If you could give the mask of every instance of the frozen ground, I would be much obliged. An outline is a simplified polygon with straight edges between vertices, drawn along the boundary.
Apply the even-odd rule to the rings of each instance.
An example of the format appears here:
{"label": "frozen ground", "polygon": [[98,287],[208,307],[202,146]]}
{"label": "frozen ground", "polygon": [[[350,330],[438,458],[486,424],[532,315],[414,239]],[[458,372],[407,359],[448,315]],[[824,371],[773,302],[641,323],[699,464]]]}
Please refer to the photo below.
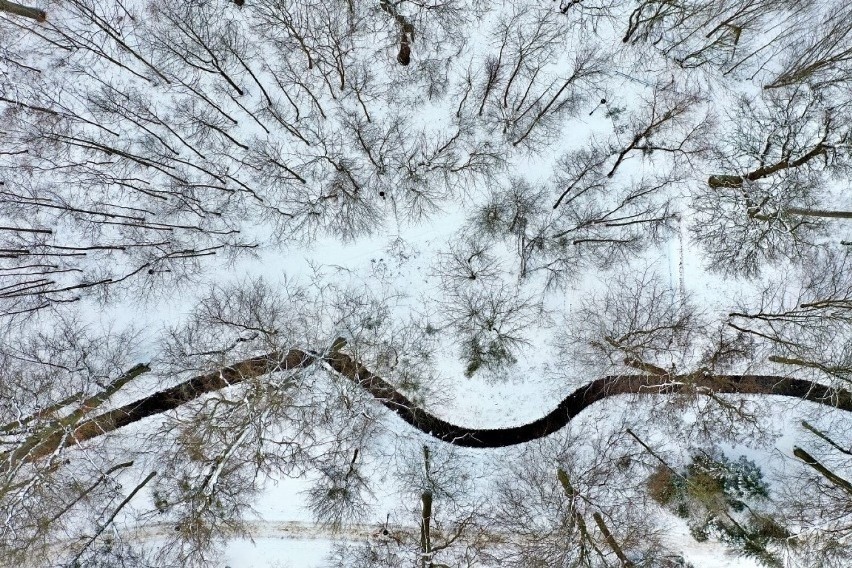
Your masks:
{"label": "frozen ground", "polygon": [[[602,8],[578,1],[561,14],[550,0],[486,4],[397,2],[419,14],[411,67],[397,65],[398,23],[378,6],[310,3],[309,13],[331,15],[329,36],[350,25],[359,32],[346,49],[347,73],[338,89],[337,68],[305,63],[306,48],[277,26],[258,27],[263,7],[282,11],[287,3],[248,0],[242,12],[229,2],[190,4],[223,39],[237,37],[256,76],[229,55],[227,72],[210,72],[216,56],[202,49],[197,68],[182,61],[195,43],[158,59],[181,29],[159,23],[173,6],[166,2],[82,2],[55,3],[43,33],[60,42],[63,33],[85,36],[98,9],[122,33],[92,35],[92,45],[63,51],[3,15],[3,50],[45,68],[33,79],[25,67],[3,68],[5,99],[62,108],[72,119],[54,128],[118,146],[104,153],[56,143],[57,133],[22,111],[8,119],[12,152],[0,151],[6,189],[98,208],[109,201],[182,226],[169,230],[175,241],[154,252],[173,255],[219,243],[219,222],[231,222],[256,248],[233,259],[206,255],[179,275],[182,265],[151,259],[134,277],[74,298],[62,288],[32,334],[76,318],[91,331],[138,329],[128,360],[152,363],[153,369],[109,399],[101,409],[115,408],[235,360],[290,346],[322,350],[343,335],[366,365],[393,382],[406,378],[399,349],[423,346],[424,355],[412,363],[424,409],[454,424],[484,428],[517,426],[544,416],[567,394],[603,374],[635,371],[621,354],[589,363],[566,344],[570,331],[603,316],[602,298],[638,275],[654,275],[665,297],[681,308],[692,301],[709,329],[722,323],[741,298],[752,298],[765,282],[710,272],[702,243],[691,235],[697,216],[695,195],[722,166],[740,172],[730,133],[743,95],[758,99],[779,62],[773,54],[761,65],[727,74],[713,62],[695,70],[649,44],[620,41],[635,6],[620,2]],[[629,396],[604,401],[548,440],[519,449],[475,450],[450,448],[415,430],[331,373],[311,373],[285,388],[301,389],[292,406],[329,429],[304,435],[320,449],[304,461],[317,466],[270,477],[247,468],[238,480],[259,490],[249,498],[245,536],[223,530],[212,539],[224,547],[217,566],[286,568],[323,567],[335,544],[373,542],[383,525],[417,539],[420,448],[426,443],[448,463],[464,463],[467,499],[490,501],[494,480],[539,450],[551,471],[567,454],[588,471],[604,468],[595,458],[644,460],[643,476],[657,464],[629,440],[616,449],[592,444],[631,427],[680,465],[696,448],[717,447],[734,457],[745,455],[765,469],[771,493],[800,465],[791,457],[803,417],[817,424],[835,424],[833,414],[772,399],[740,397],[764,422],[704,434],[706,402],[665,403]],[[185,466],[192,476],[168,480],[177,494],[204,478],[216,480],[230,452],[183,459],[196,425],[193,412],[245,409],[264,396],[240,385],[163,416],[150,418],[69,451],[77,472],[97,471],[114,456],[133,455],[137,463],[121,472],[113,500],[155,469],[160,475],[113,523],[114,537],[155,550],[175,531],[168,504],[159,503],[152,485]],[[469,366],[466,294],[486,296],[502,291],[494,311],[525,299],[510,358],[464,375]],[[334,532],[311,512],[308,495],[326,470],[344,465],[353,448],[370,486],[359,516]],[[305,324],[282,340],[261,326],[267,315],[240,306],[234,322],[198,316],[214,292],[227,296],[260,280],[281,298],[301,287],[307,300],[270,319],[276,325]],[[56,231],[39,246],[66,246],[122,242],[133,231],[104,223],[91,226],[50,209],[16,209],[6,192],[1,226],[30,222]],[[757,563],[732,555],[719,541],[696,542],[682,520],[650,503],[660,522],[663,543],[699,568],[753,568]],[[55,276],[60,287],[78,278],[120,277],[143,262],[125,250],[86,255]],[[704,344],[679,337],[657,351],[656,365],[689,373],[702,360]],[[130,104],[167,113],[183,138],[143,121],[157,137],[109,106],[125,91],[137,94]],[[519,49],[533,31],[551,38],[500,69],[494,94],[482,87],[494,55]],[[645,137],[633,132],[650,120],[645,114],[675,100],[687,107],[682,121]],[[493,263],[484,277],[465,279],[451,257],[476,258],[458,247],[482,243]],[[101,510],[83,510],[51,537],[76,543],[104,520]],[[264,422],[264,408],[246,411],[271,439],[257,443],[264,451],[297,435]],[[121,37],[168,70],[172,82],[162,82],[135,56],[109,42]],[[161,169],[121,161],[122,152],[142,152],[152,165],[172,157],[156,140],[182,149]],[[846,205],[845,185],[826,174],[819,197]],[[594,72],[575,86],[563,77],[588,53]],[[739,364],[736,371],[778,373],[788,370],[766,362],[767,350],[758,361]],[[606,154],[592,175],[571,170],[592,150]],[[548,452],[573,435],[590,443],[573,454]],[[493,151],[500,158],[468,174],[464,162]],[[511,69],[541,59],[541,66],[519,73],[529,87],[512,86]],[[780,262],[763,270],[766,282],[795,273]],[[95,54],[99,42],[113,47],[122,68]],[[634,240],[629,228],[638,218],[656,228]],[[734,58],[742,29],[732,47],[721,40],[710,47]],[[547,275],[562,260],[569,268],[552,287]],[[27,146],[33,140],[65,149],[68,156]],[[518,196],[534,201],[512,219],[512,202]],[[412,195],[436,191],[422,212]],[[321,33],[314,54],[334,52]],[[165,197],[146,194],[149,186],[178,191]],[[504,224],[488,235],[487,211]],[[363,441],[347,425],[364,419]],[[595,480],[588,489],[606,495],[606,481]],[[45,372],[45,392],[62,391]],[[755,36],[772,38],[776,28],[767,24]],[[287,119],[312,138],[304,145]],[[500,334],[492,327],[478,339],[487,342]],[[333,461],[339,431],[347,441]],[[708,38],[728,24],[693,34]],[[187,92],[211,96],[205,106]],[[239,97],[232,92],[231,75],[241,84]],[[57,154],[73,165],[54,168]],[[186,187],[175,181],[173,171],[187,176]],[[261,112],[280,107],[276,121]],[[355,92],[360,80],[375,91]]]}

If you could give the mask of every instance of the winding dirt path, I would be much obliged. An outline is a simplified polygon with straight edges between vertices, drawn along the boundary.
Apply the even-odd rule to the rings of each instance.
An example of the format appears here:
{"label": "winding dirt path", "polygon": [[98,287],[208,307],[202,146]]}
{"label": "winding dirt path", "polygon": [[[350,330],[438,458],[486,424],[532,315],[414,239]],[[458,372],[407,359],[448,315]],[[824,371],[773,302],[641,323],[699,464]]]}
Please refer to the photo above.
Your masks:
{"label": "winding dirt path", "polygon": [[771,375],[714,375],[697,373],[676,375],[637,374],[607,376],[590,382],[568,395],[549,413],[533,422],[508,428],[478,429],[450,423],[417,406],[390,383],[372,372],[352,357],[336,349],[324,354],[297,349],[284,352],[275,352],[245,360],[213,372],[197,376],[177,385],[81,422],[70,433],[64,430],[47,432],[38,442],[0,456],[0,462],[7,468],[23,461],[33,461],[49,455],[62,446],[72,446],[138,421],[179,407],[205,394],[277,371],[298,370],[319,362],[325,364],[339,375],[357,383],[381,403],[413,427],[439,440],[459,446],[478,448],[494,448],[521,444],[547,436],[561,429],[586,408],[606,398],[626,394],[750,394],[782,396],[805,400],[852,413],[852,392],[833,389],[811,381]]}

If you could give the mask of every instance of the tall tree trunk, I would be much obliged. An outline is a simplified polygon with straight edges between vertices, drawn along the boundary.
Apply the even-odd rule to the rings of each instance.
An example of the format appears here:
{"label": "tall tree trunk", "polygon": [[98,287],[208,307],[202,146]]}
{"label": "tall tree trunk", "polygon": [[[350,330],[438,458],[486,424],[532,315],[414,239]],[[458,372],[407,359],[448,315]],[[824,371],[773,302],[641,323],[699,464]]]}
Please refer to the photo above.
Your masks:
{"label": "tall tree trunk", "polygon": [[627,557],[614,537],[606,525],[600,513],[598,512],[593,513],[593,518],[598,526],[606,541],[618,558],[624,568],[631,568],[635,566]]}
{"label": "tall tree trunk", "polygon": [[795,207],[791,207],[784,209],[785,214],[796,215],[816,217],[829,218],[852,219],[852,211],[821,210]]}
{"label": "tall tree trunk", "polygon": [[817,157],[826,153],[825,138],[820,143],[816,144],[812,149],[797,159],[790,162],[789,158],[785,158],[778,162],[767,166],[763,166],[743,176],[722,174],[712,175],[708,178],[708,185],[713,188],[737,187],[741,187],[745,180],[754,181],[768,177],[780,171],[798,167]]}
{"label": "tall tree trunk", "polygon": [[595,546],[589,535],[588,529],[582,514],[575,506],[575,501],[578,496],[570,481],[570,479],[566,471],[560,467],[557,470],[557,478],[563,488],[565,494],[568,499],[569,507],[575,523],[580,534],[580,563],[584,562],[589,553],[585,545],[588,543]]}
{"label": "tall tree trunk", "polygon": [[838,443],[831,439],[828,435],[816,428],[808,422],[803,420],[801,423],[803,427],[811,432],[826,442],[837,450],[846,455],[852,456],[852,451],[846,449],[840,446]]}
{"label": "tall tree trunk", "polygon": [[[421,521],[421,562],[422,568],[432,567],[431,558],[432,554],[431,537],[431,522],[433,495],[431,489],[427,489],[421,493],[422,514]],[[423,449],[425,479],[429,486],[432,486],[431,473],[430,454],[428,446],[424,444]]]}
{"label": "tall tree trunk", "polygon": [[425,568],[431,564],[431,539],[430,528],[432,509],[432,501],[433,497],[431,491],[424,491],[421,496],[422,509],[421,530],[421,565]]}
{"label": "tall tree trunk", "polygon": [[833,484],[841,488],[852,496],[852,483],[832,472],[807,452],[801,448],[795,447],[793,453],[798,458],[815,470]]}
{"label": "tall tree trunk", "polygon": [[0,11],[6,12],[11,14],[34,19],[39,22],[44,22],[46,19],[46,12],[40,9],[26,6],[6,0],[0,0]]}

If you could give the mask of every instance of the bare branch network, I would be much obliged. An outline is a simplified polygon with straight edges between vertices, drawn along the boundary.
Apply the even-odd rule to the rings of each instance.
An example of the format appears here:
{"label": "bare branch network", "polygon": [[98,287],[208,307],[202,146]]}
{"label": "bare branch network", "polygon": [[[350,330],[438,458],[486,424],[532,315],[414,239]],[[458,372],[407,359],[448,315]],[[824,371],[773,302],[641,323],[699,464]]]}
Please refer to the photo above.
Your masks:
{"label": "bare branch network", "polygon": [[[852,231],[852,4],[838,0],[184,0],[0,1],[0,567],[209,567],[238,536],[250,536],[251,518],[309,514],[329,534],[351,527],[375,528],[366,542],[323,540],[327,568],[689,568],[705,544],[771,568],[848,568],[852,552]],[[294,566],[315,561],[281,557]]]}

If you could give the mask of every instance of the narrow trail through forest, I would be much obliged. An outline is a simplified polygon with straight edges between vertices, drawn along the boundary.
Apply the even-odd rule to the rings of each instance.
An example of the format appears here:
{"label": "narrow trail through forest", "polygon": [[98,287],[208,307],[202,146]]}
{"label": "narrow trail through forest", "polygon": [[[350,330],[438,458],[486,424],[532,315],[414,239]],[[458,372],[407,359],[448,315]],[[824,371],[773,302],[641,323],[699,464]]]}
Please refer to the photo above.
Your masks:
{"label": "narrow trail through forest", "polygon": [[[419,528],[415,526],[407,527],[395,525],[384,525],[377,523],[353,523],[337,529],[318,523],[302,521],[266,521],[258,520],[245,522],[245,533],[253,539],[317,539],[354,542],[377,541],[393,542],[399,539],[413,538],[418,535]],[[139,527],[130,529],[128,534],[134,542],[152,541],[169,537],[175,530],[175,523],[152,523]],[[238,534],[231,534],[232,538],[239,538]],[[382,534],[385,529],[388,536]]]}

